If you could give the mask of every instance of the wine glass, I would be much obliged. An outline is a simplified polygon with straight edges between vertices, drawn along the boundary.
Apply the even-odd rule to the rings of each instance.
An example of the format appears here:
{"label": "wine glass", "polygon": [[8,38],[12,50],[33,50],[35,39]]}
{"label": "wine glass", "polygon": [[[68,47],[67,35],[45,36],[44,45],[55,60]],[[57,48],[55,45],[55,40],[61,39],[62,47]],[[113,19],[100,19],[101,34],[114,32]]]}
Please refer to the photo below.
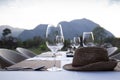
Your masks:
{"label": "wine glass", "polygon": [[80,38],[79,37],[75,37],[71,40],[70,41],[70,46],[72,47],[72,51],[74,54],[75,50],[76,49],[80,46]]}
{"label": "wine glass", "polygon": [[94,43],[94,37],[92,32],[83,32],[83,47],[91,47],[95,46]]}
{"label": "wine glass", "polygon": [[69,53],[74,53],[75,46],[74,43],[74,39],[72,39],[71,38],[70,43]]}
{"label": "wine glass", "polygon": [[72,48],[73,50],[75,46],[74,44],[74,40],[70,40],[70,45]]}
{"label": "wine glass", "polygon": [[80,45],[80,37],[74,37],[74,47],[77,49]]}
{"label": "wine glass", "polygon": [[57,51],[61,49],[63,47],[64,43],[64,38],[62,28],[60,24],[56,25],[58,26],[50,25],[48,25],[46,32],[46,44],[48,48],[52,51],[54,59],[54,63],[55,62],[52,68],[48,68],[48,71],[57,71],[61,69],[59,68],[57,68],[56,65],[56,55]]}

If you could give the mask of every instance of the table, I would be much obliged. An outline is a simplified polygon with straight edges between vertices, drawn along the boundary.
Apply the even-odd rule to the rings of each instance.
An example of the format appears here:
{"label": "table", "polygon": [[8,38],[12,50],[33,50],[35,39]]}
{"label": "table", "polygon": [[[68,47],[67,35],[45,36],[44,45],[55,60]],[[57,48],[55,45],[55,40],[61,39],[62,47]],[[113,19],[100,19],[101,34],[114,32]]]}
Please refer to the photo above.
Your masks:
{"label": "table", "polygon": [[[86,72],[82,72],[81,70],[81,72],[73,71],[67,71],[63,69],[64,70],[56,72],[42,71],[0,71],[0,79],[3,80],[119,80],[120,78],[120,72],[118,71],[97,71],[89,72],[91,71]],[[71,63],[69,62],[73,59],[71,58],[66,58],[66,61],[64,57],[66,56],[64,56],[62,57],[63,64],[60,66],[62,66],[66,63]]]}
{"label": "table", "polygon": [[[43,66],[47,67],[45,68],[49,68],[53,67],[54,63],[56,63],[56,66],[60,68],[64,67],[62,66],[69,63],[73,63],[72,62],[73,57],[68,57],[70,58],[66,57],[66,53],[65,55],[66,52],[60,52],[56,54],[56,59],[51,56],[54,56],[50,53],[52,52],[46,52],[44,53],[43,53],[39,55],[32,58],[27,59],[23,61],[9,67],[10,68],[22,67],[23,68],[29,67],[30,68],[37,68]],[[64,70],[63,68],[62,70]]]}

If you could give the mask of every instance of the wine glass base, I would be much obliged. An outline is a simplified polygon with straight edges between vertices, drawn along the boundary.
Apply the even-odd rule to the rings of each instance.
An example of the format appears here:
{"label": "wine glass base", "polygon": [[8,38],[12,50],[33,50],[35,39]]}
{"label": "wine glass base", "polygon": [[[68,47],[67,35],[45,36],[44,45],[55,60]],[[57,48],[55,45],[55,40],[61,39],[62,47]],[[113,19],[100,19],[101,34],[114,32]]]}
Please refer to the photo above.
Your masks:
{"label": "wine glass base", "polygon": [[49,71],[61,71],[63,69],[56,67],[52,67],[47,69]]}

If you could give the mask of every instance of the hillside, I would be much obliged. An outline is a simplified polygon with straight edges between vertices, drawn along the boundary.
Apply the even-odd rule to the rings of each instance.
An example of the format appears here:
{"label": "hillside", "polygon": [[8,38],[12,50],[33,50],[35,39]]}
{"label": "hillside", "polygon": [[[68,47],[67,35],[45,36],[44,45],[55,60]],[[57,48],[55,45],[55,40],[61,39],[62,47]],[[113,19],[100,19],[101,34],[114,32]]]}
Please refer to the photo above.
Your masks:
{"label": "hillside", "polygon": [[47,24],[41,24],[39,25],[35,28],[31,30],[25,30],[17,37],[20,38],[22,40],[32,39],[34,36],[42,36],[40,37],[45,38],[45,34],[47,33],[45,33],[47,28]]}
{"label": "hillside", "polygon": [[4,29],[7,28],[11,30],[13,38],[14,37],[18,37],[20,33],[21,33],[25,30],[23,29],[15,28],[11,26],[7,25],[1,25],[0,28],[0,37],[1,37]]}
{"label": "hillside", "polygon": [[[65,39],[71,39],[75,36],[79,36],[82,35],[83,32],[88,32],[93,30],[94,28],[99,26],[100,25],[90,20],[83,18],[84,19],[79,19],[73,20],[69,22],[65,21],[62,21],[58,24],[61,24],[63,29],[63,32]],[[31,39],[35,36],[42,36],[40,37],[45,38],[46,31],[47,25],[48,24],[41,24],[39,25],[35,28],[32,30],[24,30],[19,36],[20,39],[24,40]],[[106,30],[108,36],[113,36],[113,34]]]}

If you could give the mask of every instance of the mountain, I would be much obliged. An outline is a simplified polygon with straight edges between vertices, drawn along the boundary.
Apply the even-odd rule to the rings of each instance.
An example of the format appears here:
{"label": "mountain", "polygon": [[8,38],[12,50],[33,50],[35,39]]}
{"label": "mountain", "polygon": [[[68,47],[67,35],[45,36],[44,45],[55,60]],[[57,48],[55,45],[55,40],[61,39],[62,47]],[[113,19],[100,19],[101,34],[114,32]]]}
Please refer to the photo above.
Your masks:
{"label": "mountain", "polygon": [[[70,39],[76,36],[78,36],[82,35],[83,32],[90,32],[94,30],[94,28],[101,26],[100,25],[90,20],[83,18],[84,19],[79,19],[73,20],[69,22],[64,21],[59,23],[60,24],[61,24],[63,29],[63,33],[66,39]],[[106,30],[105,30],[108,36],[113,36],[113,34]]]}
{"label": "mountain", "polygon": [[73,20],[69,22],[63,21],[65,22],[60,22],[60,24],[61,24],[63,29],[63,33],[66,38],[66,39],[70,39],[74,37],[74,36],[78,36],[82,35],[83,32],[87,32],[91,31],[96,27],[99,25],[87,19],[76,19],[78,20]]}
{"label": "mountain", "polygon": [[12,26],[6,25],[1,25],[0,28],[0,38],[2,36],[3,30],[7,28],[11,30],[13,38],[14,37],[18,37],[20,33],[21,33],[25,30],[24,29],[14,28]]}
{"label": "mountain", "polygon": [[[63,32],[65,39],[71,39],[75,36],[79,36],[82,35],[83,32],[89,32],[93,30],[95,28],[99,26],[100,25],[90,20],[84,18],[82,19],[76,19],[69,22],[65,21],[59,22],[60,25],[61,23],[63,30]],[[31,39],[35,36],[42,36],[40,37],[45,38],[46,31],[47,27],[47,24],[41,24],[39,25],[35,28],[32,30],[24,30],[19,36],[20,39],[23,40]],[[113,34],[106,30],[108,36],[113,36]]]}
{"label": "mountain", "polygon": [[47,24],[41,24],[39,25],[35,28],[31,30],[25,30],[20,34],[18,38],[20,38],[22,40],[32,39],[34,36],[42,36],[40,37],[45,38],[46,31],[47,27]]}

